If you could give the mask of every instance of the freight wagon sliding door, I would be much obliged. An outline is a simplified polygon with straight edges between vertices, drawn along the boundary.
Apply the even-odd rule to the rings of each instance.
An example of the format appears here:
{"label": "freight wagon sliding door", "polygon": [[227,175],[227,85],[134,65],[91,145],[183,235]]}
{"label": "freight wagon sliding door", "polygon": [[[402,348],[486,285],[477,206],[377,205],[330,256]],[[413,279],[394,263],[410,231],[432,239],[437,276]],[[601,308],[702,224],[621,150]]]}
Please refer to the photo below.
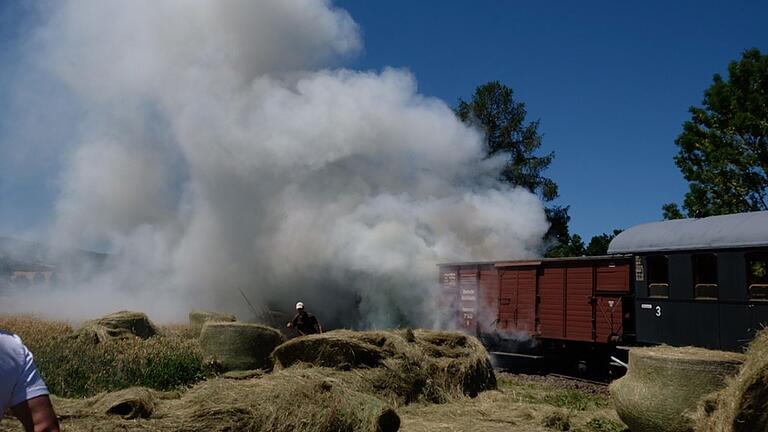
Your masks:
{"label": "freight wagon sliding door", "polygon": [[496,330],[497,324],[499,300],[499,276],[498,272],[494,266],[480,266],[478,288],[478,299],[476,317],[477,326],[480,332],[492,332]]}
{"label": "freight wagon sliding door", "polygon": [[524,333],[531,336],[535,330],[536,274],[536,269],[524,268],[526,269],[505,269],[499,271],[500,278],[499,293],[499,329],[507,331]]}
{"label": "freight wagon sliding door", "polygon": [[566,315],[565,338],[570,340],[593,341],[593,309],[592,305],[593,279],[593,268],[590,264],[589,266],[578,266],[568,267],[566,271]]}
{"label": "freight wagon sliding door", "polygon": [[541,300],[539,306],[540,336],[544,338],[552,338],[559,339],[565,337],[565,279],[566,269],[563,267],[542,267],[539,279],[539,294]]}

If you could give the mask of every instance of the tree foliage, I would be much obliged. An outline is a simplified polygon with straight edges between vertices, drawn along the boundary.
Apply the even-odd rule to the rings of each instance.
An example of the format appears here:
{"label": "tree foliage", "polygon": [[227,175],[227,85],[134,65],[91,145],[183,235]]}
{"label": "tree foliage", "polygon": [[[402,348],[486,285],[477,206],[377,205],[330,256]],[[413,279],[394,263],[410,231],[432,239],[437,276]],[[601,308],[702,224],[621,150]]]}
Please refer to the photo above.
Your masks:
{"label": "tree foliage", "polygon": [[[713,83],[704,93],[703,107],[690,107],[691,119],[683,123],[683,131],[675,141],[679,149],[675,162],[689,182],[689,190],[686,194],[683,206],[689,217],[696,217],[768,209],[768,67],[768,55],[762,55],[758,49],[751,49],[744,52],[741,59],[730,63],[728,69],[728,79],[724,80],[719,74],[714,74]],[[681,217],[682,213],[676,204],[667,204],[663,208],[665,218]]]}
{"label": "tree foliage", "polygon": [[551,258],[583,256],[586,252],[585,246],[583,240],[579,234],[573,234],[567,236],[564,241],[559,241],[552,246],[545,254],[545,257]]}
{"label": "tree foliage", "polygon": [[[460,99],[455,113],[463,122],[484,132],[487,157],[500,156],[505,157],[505,165],[500,174],[501,180],[507,183],[524,188],[537,195],[547,203],[558,197],[557,183],[543,175],[555,156],[553,152],[542,155],[537,155],[542,143],[542,138],[538,131],[539,120],[526,122],[527,113],[524,103],[515,100],[513,89],[497,81],[493,81],[478,86],[469,101]],[[552,249],[564,250],[569,248],[572,240],[568,230],[568,206],[548,206],[545,211],[550,225],[546,238],[547,242],[554,245]]]}
{"label": "tree foliage", "polygon": [[662,215],[664,220],[682,219],[685,217],[677,204],[673,203],[667,203],[662,206]]}
{"label": "tree foliage", "polygon": [[501,174],[502,181],[525,188],[541,197],[544,201],[551,201],[559,195],[556,183],[542,174],[548,168],[554,157],[553,151],[542,156],[535,155],[542,142],[542,138],[538,131],[539,121],[526,122],[527,111],[524,104],[513,99],[513,90],[497,81],[493,81],[477,87],[470,101],[460,99],[456,114],[464,123],[477,127],[484,131],[487,156],[495,156],[501,154],[506,157],[506,162]]}
{"label": "tree foliage", "polygon": [[585,254],[589,256],[595,256],[606,255],[608,252],[608,248],[610,243],[622,230],[618,229],[614,229],[611,234],[604,233],[599,235],[593,236],[586,248]]}

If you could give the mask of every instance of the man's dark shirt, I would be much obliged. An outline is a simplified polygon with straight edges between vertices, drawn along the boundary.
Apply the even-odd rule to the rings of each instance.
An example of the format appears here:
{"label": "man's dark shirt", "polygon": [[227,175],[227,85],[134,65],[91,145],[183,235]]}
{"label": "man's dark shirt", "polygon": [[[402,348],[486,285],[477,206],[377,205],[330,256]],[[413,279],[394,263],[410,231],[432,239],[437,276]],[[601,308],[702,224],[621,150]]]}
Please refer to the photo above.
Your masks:
{"label": "man's dark shirt", "polygon": [[313,334],[318,333],[318,321],[315,316],[304,311],[302,311],[297,313],[291,322],[293,327],[302,335]]}

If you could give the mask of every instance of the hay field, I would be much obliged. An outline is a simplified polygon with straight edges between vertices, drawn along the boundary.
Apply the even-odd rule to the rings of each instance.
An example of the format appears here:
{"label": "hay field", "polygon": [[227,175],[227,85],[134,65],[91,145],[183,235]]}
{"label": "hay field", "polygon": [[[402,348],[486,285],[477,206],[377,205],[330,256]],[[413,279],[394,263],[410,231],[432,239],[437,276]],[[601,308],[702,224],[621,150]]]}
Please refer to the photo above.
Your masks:
{"label": "hay field", "polygon": [[114,391],[133,386],[141,386],[162,390],[174,390],[183,388],[214,374],[216,368],[203,363],[203,354],[196,339],[192,338],[188,326],[160,327],[160,334],[147,340],[132,338],[95,343],[87,338],[78,337],[71,324],[66,322],[42,320],[27,315],[0,315],[0,328],[13,332],[19,335],[32,352],[39,370],[51,392],[59,396],[75,398],[89,397],[107,391]]}
{"label": "hay field", "polygon": [[[423,331],[361,332],[343,331],[289,341],[276,356],[277,364],[273,372],[221,373],[205,366],[195,331],[186,326],[162,327],[159,335],[143,340],[137,338],[92,344],[71,336],[73,331],[68,323],[42,321],[29,317],[0,317],[0,327],[18,333],[35,353],[39,367],[54,393],[70,398],[52,397],[64,430],[71,431],[237,431],[395,431],[442,431],[540,431],[619,432],[625,428],[611,407],[606,392],[577,388],[531,377],[496,374],[486,366],[485,352],[475,339],[451,333]],[[0,432],[23,430],[14,419],[0,421]],[[308,348],[319,346],[334,348],[320,351]],[[335,357],[342,361],[330,368]],[[353,341],[343,346],[342,340]]]}

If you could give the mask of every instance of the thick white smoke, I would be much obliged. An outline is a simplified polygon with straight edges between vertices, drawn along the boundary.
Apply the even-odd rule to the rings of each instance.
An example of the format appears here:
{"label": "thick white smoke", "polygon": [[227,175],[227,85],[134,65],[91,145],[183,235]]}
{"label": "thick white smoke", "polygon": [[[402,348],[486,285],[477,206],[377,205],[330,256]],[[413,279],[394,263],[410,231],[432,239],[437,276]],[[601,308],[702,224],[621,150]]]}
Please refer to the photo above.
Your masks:
{"label": "thick white smoke", "polygon": [[106,245],[115,252],[105,272],[67,288],[12,299],[13,308],[79,318],[125,308],[143,310],[158,320],[181,320],[192,307],[223,309],[249,316],[238,287],[259,303],[288,309],[299,299],[326,321],[357,326],[386,326],[406,323],[429,325],[438,262],[522,257],[536,254],[547,226],[541,202],[534,195],[496,182],[500,160],[484,160],[480,134],[460,123],[445,102],[418,95],[414,78],[405,71],[360,72],[334,68],[362,47],[357,27],[348,14],[320,0],[205,1],[201,0],[71,1],[51,2],[48,18],[34,37],[34,62],[66,86],[83,109],[75,150],[68,149],[52,233],[57,244],[81,246]]}

